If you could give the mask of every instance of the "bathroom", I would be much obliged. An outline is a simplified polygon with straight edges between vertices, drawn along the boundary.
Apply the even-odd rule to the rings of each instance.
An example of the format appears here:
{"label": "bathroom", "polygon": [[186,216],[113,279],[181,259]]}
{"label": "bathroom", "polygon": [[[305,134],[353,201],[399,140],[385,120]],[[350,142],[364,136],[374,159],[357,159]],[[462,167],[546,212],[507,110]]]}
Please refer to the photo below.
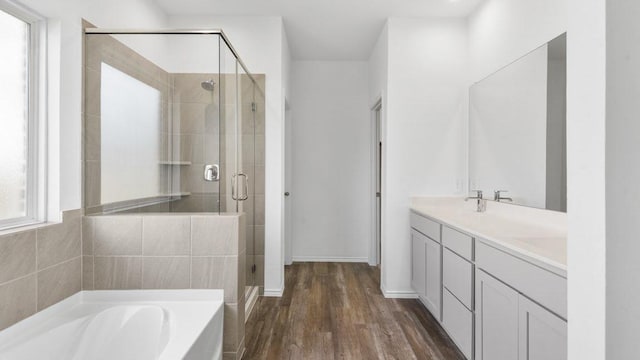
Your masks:
{"label": "bathroom", "polygon": [[383,2],[237,2],[189,0],[0,0],[0,30],[3,46],[0,145],[0,359],[147,358],[151,359],[370,358],[429,359],[635,359],[639,291],[633,280],[637,272],[638,172],[631,163],[640,148],[636,128],[637,61],[638,3],[612,0],[439,0]]}

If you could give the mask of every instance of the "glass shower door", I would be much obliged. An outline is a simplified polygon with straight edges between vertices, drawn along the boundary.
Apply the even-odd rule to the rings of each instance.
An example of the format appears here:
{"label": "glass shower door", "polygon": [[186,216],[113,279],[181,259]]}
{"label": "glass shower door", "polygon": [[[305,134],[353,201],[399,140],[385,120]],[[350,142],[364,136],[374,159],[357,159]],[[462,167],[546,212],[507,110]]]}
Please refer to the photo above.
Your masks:
{"label": "glass shower door", "polygon": [[[171,119],[168,130],[169,134],[167,142],[172,150],[167,167],[170,171],[171,194],[177,199],[171,202],[171,212],[220,212],[221,168],[222,155],[220,147],[220,102],[221,86],[218,62],[218,46],[221,41],[219,37],[187,37],[187,35],[171,35],[166,41],[176,52],[185,51],[193,51],[191,47],[197,48],[200,57],[207,60],[198,66],[182,64],[174,67],[174,71],[169,74],[171,94],[172,93],[169,112]],[[186,44],[191,45],[186,49],[182,49]]]}
{"label": "glass shower door", "polygon": [[238,93],[237,68],[237,61],[233,53],[222,40],[220,46],[220,135],[220,151],[221,155],[220,160],[221,175],[220,182],[221,206],[221,212],[232,213],[238,212],[238,157],[237,152],[239,141],[237,130],[238,113],[237,109]]}
{"label": "glass shower door", "polygon": [[246,262],[245,266],[246,284],[245,293],[248,297],[255,285],[255,208],[255,188],[254,154],[255,150],[254,145],[255,112],[254,103],[254,90],[255,84],[239,63],[238,69],[239,91],[239,112],[238,131],[240,143],[238,147],[239,181],[239,186],[243,187],[242,192],[242,201],[239,202],[239,211],[245,213],[246,253]]}

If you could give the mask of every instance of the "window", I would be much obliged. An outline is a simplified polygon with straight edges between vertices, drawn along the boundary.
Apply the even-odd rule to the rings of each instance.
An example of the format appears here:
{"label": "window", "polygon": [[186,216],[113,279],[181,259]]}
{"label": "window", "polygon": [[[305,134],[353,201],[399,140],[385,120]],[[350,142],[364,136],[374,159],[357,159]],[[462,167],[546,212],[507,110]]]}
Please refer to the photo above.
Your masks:
{"label": "window", "polygon": [[162,96],[160,91],[102,62],[101,67],[101,133],[101,203],[106,204],[124,201],[157,197],[160,193],[160,140],[162,117]]}
{"label": "window", "polygon": [[44,29],[41,19],[30,11],[6,0],[0,0],[0,44],[2,55],[0,59],[0,122],[0,229],[35,223],[44,220],[44,156],[45,122],[42,117],[40,101],[44,99],[44,86],[41,67],[45,64],[39,57],[45,52],[41,50]]}

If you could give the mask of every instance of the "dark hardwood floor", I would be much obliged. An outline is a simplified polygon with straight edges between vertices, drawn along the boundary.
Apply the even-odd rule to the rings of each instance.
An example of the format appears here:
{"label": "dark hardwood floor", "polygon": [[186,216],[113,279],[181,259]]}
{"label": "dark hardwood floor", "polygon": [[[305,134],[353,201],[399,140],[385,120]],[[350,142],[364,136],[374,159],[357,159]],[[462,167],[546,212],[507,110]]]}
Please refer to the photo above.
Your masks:
{"label": "dark hardwood floor", "polygon": [[246,326],[246,351],[244,359],[447,359],[464,359],[435,320],[417,300],[395,299],[385,299],[379,288],[380,274],[378,269],[365,264],[343,263],[296,263],[285,268],[285,292],[282,298],[260,298]]}

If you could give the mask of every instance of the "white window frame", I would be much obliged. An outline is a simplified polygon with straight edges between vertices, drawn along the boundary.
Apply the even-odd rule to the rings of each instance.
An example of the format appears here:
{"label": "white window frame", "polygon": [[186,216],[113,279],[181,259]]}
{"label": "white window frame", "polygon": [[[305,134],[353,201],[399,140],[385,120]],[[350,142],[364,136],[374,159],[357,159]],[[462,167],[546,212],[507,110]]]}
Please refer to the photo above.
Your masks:
{"label": "white window frame", "polygon": [[47,222],[47,196],[46,192],[47,186],[47,128],[46,113],[47,97],[46,70],[47,66],[46,59],[47,50],[46,46],[47,32],[46,19],[30,9],[13,1],[7,0],[0,0],[0,10],[13,16],[29,25],[29,33],[28,114],[28,155],[26,207],[26,215],[22,217],[9,219],[0,219],[0,231],[12,228]]}

